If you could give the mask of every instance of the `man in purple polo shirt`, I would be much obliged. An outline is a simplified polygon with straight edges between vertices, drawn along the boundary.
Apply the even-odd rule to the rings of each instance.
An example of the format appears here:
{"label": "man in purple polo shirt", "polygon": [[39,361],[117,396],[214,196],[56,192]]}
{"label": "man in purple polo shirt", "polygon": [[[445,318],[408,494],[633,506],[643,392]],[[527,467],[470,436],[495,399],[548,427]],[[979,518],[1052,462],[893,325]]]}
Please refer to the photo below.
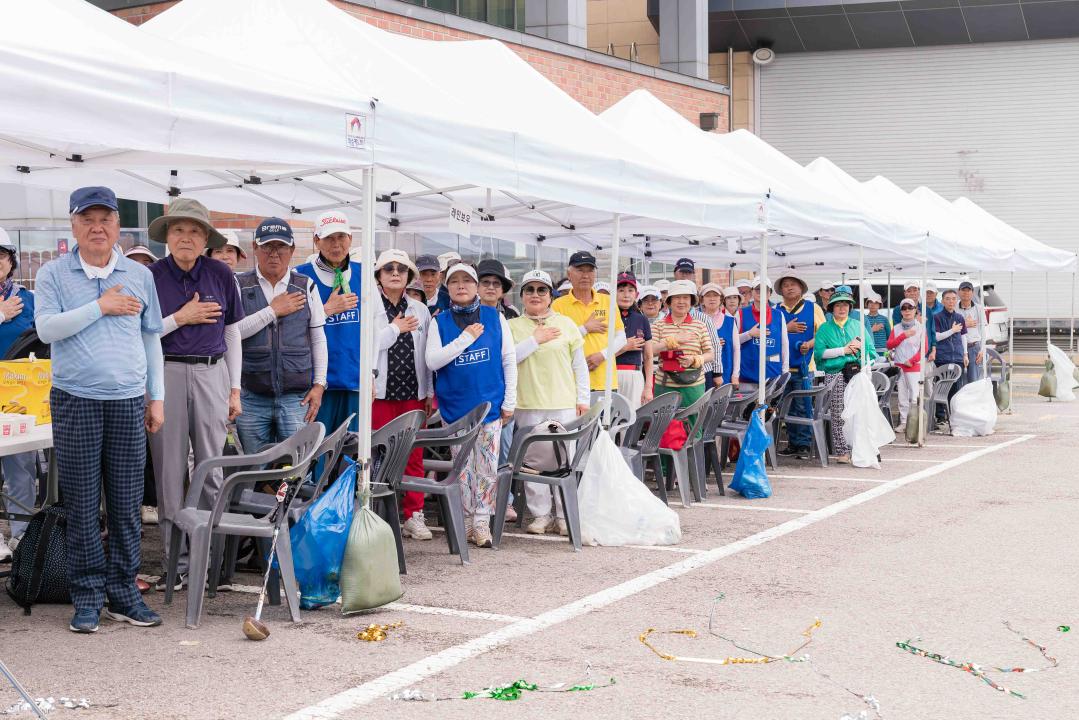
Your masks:
{"label": "man in purple polo shirt", "polygon": [[[152,435],[151,446],[167,568],[172,519],[182,509],[188,477],[188,450],[193,450],[195,465],[222,452],[226,437],[226,424],[240,414],[240,379],[242,360],[242,343],[237,323],[245,317],[233,271],[224,263],[205,256],[203,251],[223,246],[227,240],[210,225],[208,211],[200,202],[182,197],[170,204],[167,214],[151,222],[148,231],[152,240],[167,244],[170,255],[151,266],[164,319],[161,343],[165,361],[165,414],[168,430]],[[219,470],[207,479],[199,506],[209,510],[223,481]],[[178,563],[177,591],[186,584],[188,568],[187,548],[183,545]],[[163,579],[157,590],[165,590]]]}

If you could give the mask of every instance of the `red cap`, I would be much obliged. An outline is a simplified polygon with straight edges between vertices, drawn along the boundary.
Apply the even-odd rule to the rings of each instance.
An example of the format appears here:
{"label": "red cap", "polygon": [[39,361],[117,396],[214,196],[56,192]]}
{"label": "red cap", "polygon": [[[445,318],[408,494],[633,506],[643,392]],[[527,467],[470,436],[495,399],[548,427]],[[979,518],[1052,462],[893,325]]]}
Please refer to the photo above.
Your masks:
{"label": "red cap", "polygon": [[635,289],[639,286],[633,273],[629,272],[623,272],[618,275],[616,285],[631,284]]}

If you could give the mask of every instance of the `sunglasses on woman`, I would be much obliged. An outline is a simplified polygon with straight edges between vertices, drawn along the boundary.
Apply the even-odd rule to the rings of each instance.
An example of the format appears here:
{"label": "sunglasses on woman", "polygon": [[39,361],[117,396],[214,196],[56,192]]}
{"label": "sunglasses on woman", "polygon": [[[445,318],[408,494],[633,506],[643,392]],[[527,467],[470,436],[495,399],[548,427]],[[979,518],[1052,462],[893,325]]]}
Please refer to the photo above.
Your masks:
{"label": "sunglasses on woman", "polygon": [[522,294],[533,294],[542,296],[550,294],[550,288],[544,285],[527,285],[522,290]]}
{"label": "sunglasses on woman", "polygon": [[382,269],[392,274],[407,274],[409,270],[407,266],[397,263],[389,263],[382,268]]}

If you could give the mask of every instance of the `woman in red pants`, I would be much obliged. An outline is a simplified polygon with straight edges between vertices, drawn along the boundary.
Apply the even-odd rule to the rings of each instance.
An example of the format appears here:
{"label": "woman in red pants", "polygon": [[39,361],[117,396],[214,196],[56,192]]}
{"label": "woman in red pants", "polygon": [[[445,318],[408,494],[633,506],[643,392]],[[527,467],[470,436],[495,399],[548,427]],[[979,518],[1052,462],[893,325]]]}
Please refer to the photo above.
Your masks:
{"label": "woman in red pants", "polygon": [[[372,411],[372,429],[376,430],[406,412],[420,409],[430,416],[434,391],[432,377],[425,360],[426,341],[431,318],[426,306],[406,295],[406,287],[416,276],[416,266],[403,250],[389,249],[380,254],[375,264],[375,277],[382,290],[383,309],[375,311],[375,336],[377,340],[377,373]],[[433,536],[426,525],[423,513],[424,494],[417,492],[406,492],[402,504],[403,515],[402,534],[419,540],[429,540]],[[411,453],[406,469],[407,476],[423,477],[422,449],[417,448]]]}

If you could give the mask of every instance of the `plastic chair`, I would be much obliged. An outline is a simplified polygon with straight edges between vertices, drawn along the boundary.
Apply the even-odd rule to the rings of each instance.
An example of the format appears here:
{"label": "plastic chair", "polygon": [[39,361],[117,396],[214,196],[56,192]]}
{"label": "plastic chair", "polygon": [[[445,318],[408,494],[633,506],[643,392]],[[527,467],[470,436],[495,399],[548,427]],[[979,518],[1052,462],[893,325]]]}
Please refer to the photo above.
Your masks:
{"label": "plastic chair", "polygon": [[[182,537],[188,536],[190,565],[186,617],[186,627],[197,628],[200,621],[208,576],[211,542],[214,535],[271,538],[276,530],[279,534],[276,553],[292,622],[299,622],[299,591],[293,570],[288,514],[282,513],[271,523],[272,512],[262,517],[226,512],[234,490],[244,484],[262,482],[271,483],[305,476],[324,437],[324,429],[321,423],[315,422],[307,425],[281,443],[255,455],[222,456],[208,459],[198,464],[186,496],[184,506],[173,518],[170,546],[165,603],[170,605],[175,584]],[[278,459],[284,456],[294,457],[291,467],[269,470],[247,470],[234,473],[224,479],[221,490],[208,510],[198,506],[206,479],[214,469],[257,466]]]}
{"label": "plastic chair", "polygon": [[927,413],[929,418],[937,417],[936,412],[939,406],[943,405],[945,418],[950,424],[950,415],[949,392],[964,370],[957,364],[949,363],[937,367],[932,374],[931,378],[933,383],[932,392],[929,398]]}
{"label": "plastic chair", "polygon": [[473,450],[485,417],[490,409],[490,403],[485,402],[454,422],[438,428],[417,431],[413,447],[442,449],[448,453],[454,448],[458,450],[452,460],[424,459],[424,470],[442,475],[441,479],[423,478],[404,475],[397,484],[397,490],[421,492],[433,496],[437,499],[450,553],[459,555],[462,565],[468,563],[467,537],[465,533],[462,491],[459,478]]}
{"label": "plastic chair", "polygon": [[[727,416],[717,430],[717,434],[722,437],[721,462],[724,468],[728,462],[730,440],[736,440],[742,443],[749,424],[748,417],[748,410],[757,406],[758,393],[754,392],[736,399],[732,396],[728,409]],[[778,405],[792,376],[791,372],[784,372],[765,383],[765,405],[773,409],[771,419],[765,422],[765,429],[773,439],[766,453],[766,460],[773,469],[778,468],[778,454],[775,440],[778,435],[777,419],[778,415]]]}
{"label": "plastic chair", "polygon": [[991,347],[986,347],[987,362],[989,369],[988,375],[994,383],[1006,383],[1008,379],[1009,369],[1007,362],[1003,356],[995,349]]}
{"label": "plastic chair", "polygon": [[719,428],[725,420],[734,386],[729,383],[713,390],[709,403],[707,418],[701,430],[702,436],[700,441],[694,447],[695,452],[701,455],[700,465],[702,469],[701,480],[701,497],[707,497],[706,481],[710,472],[715,474],[716,482],[720,495],[726,495],[722,479],[722,464],[719,457],[719,449],[717,445],[717,433]]}
{"label": "plastic chair", "polygon": [[878,403],[882,411],[890,426],[894,427],[894,423],[891,408],[891,403],[899,375],[889,375],[879,370],[873,370],[871,373],[871,380],[878,398]]}
{"label": "plastic chair", "polygon": [[[509,455],[509,465],[500,470],[498,478],[496,509],[493,528],[493,547],[499,547],[503,532],[510,493],[515,490],[519,527],[525,514],[525,482],[534,482],[557,488],[567,526],[569,537],[575,552],[582,548],[582,540],[577,495],[582,460],[586,457],[594,439],[600,428],[599,423],[602,411],[602,403],[592,405],[590,411],[571,422],[565,424],[566,432],[550,433],[538,428],[516,434]],[[529,446],[542,442],[577,442],[574,454],[567,468],[553,472],[531,472],[521,469]]]}
{"label": "plastic chair", "polygon": [[660,498],[666,503],[666,484],[658,450],[662,436],[678,411],[681,397],[677,392],[667,392],[638,408],[635,422],[625,430],[620,450],[630,467],[643,483],[645,478],[645,465],[650,460],[654,461],[653,466]]}
{"label": "plastic chair", "polygon": [[693,501],[699,502],[703,500],[701,474],[695,449],[700,443],[702,429],[709,419],[710,408],[708,407],[714,388],[711,388],[690,405],[678,411],[673,420],[683,422],[687,427],[687,439],[681,449],[664,448],[660,447],[658,451],[660,455],[671,458],[672,475],[669,480],[677,483],[683,507],[691,507],[690,493],[693,497]]}
{"label": "plastic chair", "polygon": [[[636,414],[625,396],[617,392],[612,392],[612,409],[610,426],[608,432],[618,445],[619,438],[623,430],[633,424],[636,418]],[[591,405],[595,406],[603,401],[605,395],[605,391],[593,391],[590,396]]]}
{"label": "plastic chair", "polygon": [[[826,420],[828,416],[828,402],[840,376],[836,375],[822,384],[806,389],[798,389],[790,391],[781,400],[776,419],[790,425],[806,426],[810,428],[814,442],[814,447],[823,468],[828,466],[828,436],[826,426]],[[812,406],[812,417],[804,417],[792,415],[790,409],[793,402],[799,398],[809,398]]]}
{"label": "plastic chair", "polygon": [[[333,480],[339,476],[340,461],[347,443],[354,440],[354,436],[349,433],[348,428],[354,416],[350,415],[333,433],[325,437],[315,453],[311,471],[320,468],[319,476],[313,485],[303,485],[291,504],[288,515],[290,525],[294,525]],[[216,547],[212,547],[210,577],[208,597],[215,597],[219,579],[224,571],[223,583],[230,583],[234,572],[240,537],[230,536],[225,540],[223,553]],[[252,487],[240,487],[234,493],[234,500],[229,508],[229,512],[259,515],[270,512],[276,504],[274,496],[256,490]],[[271,605],[279,604],[280,600],[275,582],[277,572],[273,571],[268,594]],[[269,553],[269,542],[258,541],[259,551],[263,557]],[[222,557],[225,561],[223,570],[221,565]],[[220,539],[215,538],[216,545]]]}
{"label": "plastic chair", "polygon": [[398,558],[400,575],[406,572],[399,508],[397,501],[397,487],[404,474],[418,432],[426,420],[426,414],[421,410],[414,410],[399,416],[373,433],[371,442],[372,478],[370,482],[372,507],[381,518],[389,524],[394,535]]}

